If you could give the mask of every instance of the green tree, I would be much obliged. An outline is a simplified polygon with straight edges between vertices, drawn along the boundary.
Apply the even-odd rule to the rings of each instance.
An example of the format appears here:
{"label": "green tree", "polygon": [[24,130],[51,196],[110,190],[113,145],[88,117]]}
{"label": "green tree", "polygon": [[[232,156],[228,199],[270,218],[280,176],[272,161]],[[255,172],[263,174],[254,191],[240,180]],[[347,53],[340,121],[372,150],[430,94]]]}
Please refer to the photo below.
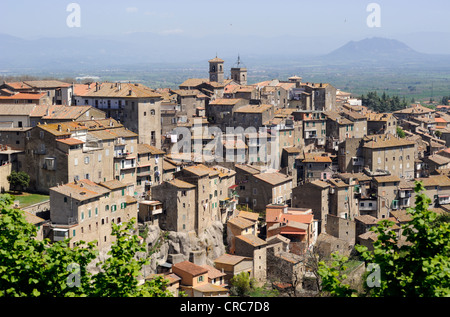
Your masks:
{"label": "green tree", "polygon": [[[432,200],[424,194],[425,190],[421,182],[416,182],[415,189],[416,194],[415,207],[407,210],[412,219],[402,227],[406,243],[399,243],[399,238],[392,228],[393,222],[386,220],[381,221],[378,226],[372,228],[377,234],[377,239],[373,245],[374,249],[370,251],[364,246],[356,246],[357,250],[365,261],[367,265],[376,264],[380,272],[379,284],[374,287],[365,286],[366,295],[376,297],[387,297],[391,296],[402,297],[435,297],[450,296],[450,224],[446,221],[437,221],[437,214],[427,208]],[[341,279],[326,279],[333,272],[331,268],[325,266],[320,273],[324,286],[333,294],[343,294],[340,290],[343,286],[346,291]]]}
{"label": "green tree", "polygon": [[[40,241],[35,239],[37,231],[36,227],[26,221],[22,211],[11,207],[14,198],[8,194],[0,196],[0,296],[45,296],[49,297],[70,296],[82,296],[89,281],[89,275],[86,270],[87,263],[94,259],[96,255],[92,244],[83,247],[67,248],[67,241],[50,244],[48,240]],[[67,282],[71,272],[66,267],[76,262],[80,267],[80,275],[79,288],[69,288]]]}
{"label": "green tree", "polygon": [[350,288],[350,285],[342,283],[347,277],[345,273],[344,273],[347,268],[345,264],[348,260],[348,258],[340,255],[336,252],[331,254],[332,258],[332,262],[330,267],[325,261],[320,261],[318,265],[318,275],[320,276],[322,288],[322,292],[328,293],[332,296],[337,297],[351,297],[355,296],[356,291]]}
{"label": "green tree", "polygon": [[17,191],[18,189],[22,190],[26,189],[29,185],[30,181],[30,177],[27,173],[22,171],[16,172],[17,171],[12,171],[10,175],[7,176],[7,179],[10,184],[11,188],[12,188]]}
{"label": "green tree", "polygon": [[254,282],[250,277],[249,273],[245,272],[241,272],[233,277],[230,281],[231,285],[230,292],[233,296],[243,297],[244,296],[248,296],[254,285]]}
{"label": "green tree", "polygon": [[138,278],[144,265],[149,264],[148,258],[137,258],[136,255],[140,253],[145,255],[146,250],[145,246],[141,245],[137,236],[131,234],[134,230],[135,219],[131,221],[121,226],[113,223],[112,235],[116,237],[116,241],[112,246],[109,252],[110,257],[106,259],[103,263],[99,263],[97,266],[101,267],[101,271],[93,277],[94,285],[93,296],[110,297],[139,297],[170,296],[169,292],[165,290],[166,284],[163,279],[157,278],[138,286]]}
{"label": "green tree", "polygon": [[112,232],[118,238],[111,248],[110,257],[99,264],[102,271],[94,275],[88,272],[87,267],[98,255],[94,242],[87,244],[81,240],[75,247],[69,247],[69,239],[51,244],[48,239],[41,241],[36,239],[37,230],[35,226],[27,222],[22,211],[11,207],[14,198],[10,194],[0,195],[0,296],[43,297],[68,297],[87,296],[91,297],[154,296],[168,297],[172,295],[166,289],[167,281],[162,278],[158,278],[138,286],[137,278],[143,264],[147,263],[147,259],[137,259],[136,253],[146,250],[139,243],[137,236],[131,234],[135,219],[121,226],[115,225]]}
{"label": "green tree", "polygon": [[396,131],[398,136],[401,138],[405,138],[406,136],[405,132],[404,131],[401,127],[397,127]]}

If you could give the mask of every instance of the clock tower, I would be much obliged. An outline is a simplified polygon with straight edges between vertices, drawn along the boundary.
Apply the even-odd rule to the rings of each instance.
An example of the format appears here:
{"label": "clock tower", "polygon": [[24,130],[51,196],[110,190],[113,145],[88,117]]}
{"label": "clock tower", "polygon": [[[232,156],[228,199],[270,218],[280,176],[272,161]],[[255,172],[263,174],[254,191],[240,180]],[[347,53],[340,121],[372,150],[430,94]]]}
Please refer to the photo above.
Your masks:
{"label": "clock tower", "polygon": [[216,56],[216,58],[209,60],[209,69],[210,81],[213,82],[223,83],[224,81],[224,70],[223,66],[225,61],[221,59]]}

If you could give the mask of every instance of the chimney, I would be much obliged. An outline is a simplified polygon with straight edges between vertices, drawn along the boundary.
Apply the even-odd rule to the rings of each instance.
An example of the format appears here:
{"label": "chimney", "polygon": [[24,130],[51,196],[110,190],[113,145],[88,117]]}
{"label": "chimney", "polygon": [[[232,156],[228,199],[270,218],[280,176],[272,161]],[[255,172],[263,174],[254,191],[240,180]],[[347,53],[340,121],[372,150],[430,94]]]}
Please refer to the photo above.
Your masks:
{"label": "chimney", "polygon": [[60,133],[62,131],[62,127],[59,123],[57,129]]}

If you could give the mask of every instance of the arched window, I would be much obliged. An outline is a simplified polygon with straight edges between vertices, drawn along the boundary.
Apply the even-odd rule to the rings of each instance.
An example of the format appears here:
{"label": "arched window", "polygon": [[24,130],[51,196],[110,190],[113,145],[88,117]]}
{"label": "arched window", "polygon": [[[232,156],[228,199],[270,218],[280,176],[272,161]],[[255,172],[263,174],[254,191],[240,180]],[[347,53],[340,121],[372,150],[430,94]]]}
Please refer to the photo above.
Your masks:
{"label": "arched window", "polygon": [[154,116],[156,113],[154,109],[153,108],[150,112],[150,115]]}

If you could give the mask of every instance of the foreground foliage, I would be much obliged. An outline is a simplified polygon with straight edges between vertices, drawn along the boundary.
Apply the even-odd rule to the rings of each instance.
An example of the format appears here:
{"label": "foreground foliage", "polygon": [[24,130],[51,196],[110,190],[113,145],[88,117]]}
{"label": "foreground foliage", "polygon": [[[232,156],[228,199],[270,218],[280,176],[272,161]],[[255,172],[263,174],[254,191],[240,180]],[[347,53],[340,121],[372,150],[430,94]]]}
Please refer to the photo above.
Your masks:
{"label": "foreground foliage", "polygon": [[136,254],[146,251],[144,246],[140,246],[138,237],[131,234],[135,223],[134,219],[122,225],[113,225],[112,233],[116,238],[106,260],[97,264],[101,271],[94,275],[88,272],[87,267],[99,255],[94,243],[82,243],[70,249],[68,240],[51,244],[49,240],[40,241],[35,239],[37,231],[36,227],[26,221],[22,211],[11,207],[13,199],[9,194],[0,195],[0,296],[17,297],[111,297],[168,297],[173,296],[166,289],[167,281],[162,278],[157,278],[139,285],[138,278],[143,265],[148,264],[148,259],[137,259]]}
{"label": "foreground foliage", "polygon": [[[378,226],[373,228],[378,237],[374,244],[374,248],[371,252],[365,246],[356,246],[357,250],[365,261],[366,265],[373,267],[364,286],[365,296],[380,297],[437,297],[450,296],[450,222],[444,221],[445,217],[438,218],[436,213],[427,209],[432,200],[424,194],[425,190],[421,182],[416,182],[415,190],[416,194],[415,208],[411,208],[407,210],[412,219],[406,224],[402,226],[402,234],[405,238],[404,243],[399,243],[400,239],[392,228],[393,222],[386,220],[381,221]],[[340,269],[344,262],[342,258],[335,254],[335,262],[330,266],[323,262],[320,265],[319,274],[322,280],[322,288],[333,296],[351,296],[357,292],[342,282],[345,277],[339,275]]]}

